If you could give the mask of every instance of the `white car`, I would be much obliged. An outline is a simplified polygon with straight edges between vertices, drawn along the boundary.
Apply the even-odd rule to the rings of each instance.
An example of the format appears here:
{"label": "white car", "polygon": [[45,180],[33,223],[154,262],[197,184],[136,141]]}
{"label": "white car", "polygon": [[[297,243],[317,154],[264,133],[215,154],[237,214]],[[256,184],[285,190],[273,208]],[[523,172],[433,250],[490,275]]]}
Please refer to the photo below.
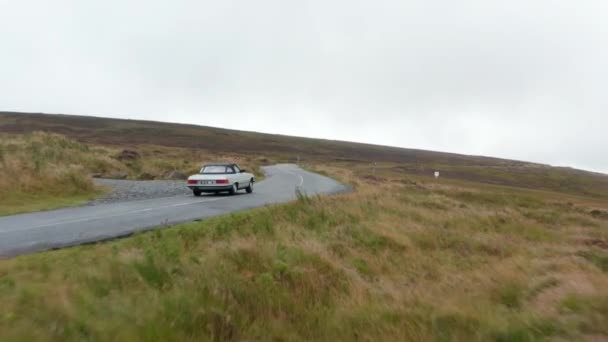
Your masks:
{"label": "white car", "polygon": [[217,164],[210,164],[203,166],[199,173],[189,177],[187,181],[187,185],[193,192],[194,196],[199,196],[203,193],[212,193],[227,192],[234,195],[238,190],[245,189],[247,193],[252,193],[254,185],[255,179],[254,175],[239,167],[237,164],[227,163],[219,163]]}

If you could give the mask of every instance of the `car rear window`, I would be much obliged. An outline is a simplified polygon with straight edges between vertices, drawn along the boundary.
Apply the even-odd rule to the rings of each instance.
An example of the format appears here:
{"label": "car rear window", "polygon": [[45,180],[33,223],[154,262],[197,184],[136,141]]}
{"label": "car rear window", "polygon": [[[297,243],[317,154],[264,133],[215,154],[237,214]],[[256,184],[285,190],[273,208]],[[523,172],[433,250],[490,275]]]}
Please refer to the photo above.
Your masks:
{"label": "car rear window", "polygon": [[228,167],[229,166],[213,165],[208,165],[210,166],[205,166],[201,171],[202,174],[218,174],[231,173],[233,172],[232,168]]}

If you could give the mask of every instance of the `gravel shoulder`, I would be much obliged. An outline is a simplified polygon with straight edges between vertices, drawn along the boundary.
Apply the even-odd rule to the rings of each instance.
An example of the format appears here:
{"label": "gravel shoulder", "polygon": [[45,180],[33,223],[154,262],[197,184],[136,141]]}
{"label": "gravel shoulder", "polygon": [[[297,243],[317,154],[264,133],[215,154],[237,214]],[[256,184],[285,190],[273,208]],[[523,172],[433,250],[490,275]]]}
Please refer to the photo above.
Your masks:
{"label": "gravel shoulder", "polygon": [[102,204],[122,202],[149,199],[177,196],[186,195],[192,195],[191,191],[185,186],[185,181],[181,180],[159,180],[145,181],[125,180],[103,179],[96,178],[94,181],[96,185],[110,188],[111,192],[101,198],[95,200],[88,203],[88,205],[93,206]]}

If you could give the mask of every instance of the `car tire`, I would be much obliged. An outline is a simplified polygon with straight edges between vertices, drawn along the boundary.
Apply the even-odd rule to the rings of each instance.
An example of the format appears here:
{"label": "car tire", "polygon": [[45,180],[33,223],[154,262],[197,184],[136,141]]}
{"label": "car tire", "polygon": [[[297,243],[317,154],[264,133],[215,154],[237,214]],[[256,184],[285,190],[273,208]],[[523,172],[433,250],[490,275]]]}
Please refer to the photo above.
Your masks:
{"label": "car tire", "polygon": [[252,193],[253,191],[254,182],[253,179],[252,179],[249,184],[250,185],[246,188],[246,192],[248,193]]}
{"label": "car tire", "polygon": [[237,190],[238,189],[236,184],[233,184],[232,188],[229,190],[229,194],[232,195],[236,194]]}
{"label": "car tire", "polygon": [[201,191],[197,190],[193,190],[193,192],[194,196],[198,197],[201,196],[202,192],[201,194]]}

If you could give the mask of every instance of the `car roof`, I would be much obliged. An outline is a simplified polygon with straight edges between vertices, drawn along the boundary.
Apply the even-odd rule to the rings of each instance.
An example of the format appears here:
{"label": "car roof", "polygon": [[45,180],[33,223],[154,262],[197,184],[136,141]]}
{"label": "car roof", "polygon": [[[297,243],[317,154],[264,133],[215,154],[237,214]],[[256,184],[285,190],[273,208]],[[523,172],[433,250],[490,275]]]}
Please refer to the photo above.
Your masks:
{"label": "car roof", "polygon": [[206,166],[231,166],[236,165],[238,164],[232,163],[210,163],[208,164],[203,165]]}

